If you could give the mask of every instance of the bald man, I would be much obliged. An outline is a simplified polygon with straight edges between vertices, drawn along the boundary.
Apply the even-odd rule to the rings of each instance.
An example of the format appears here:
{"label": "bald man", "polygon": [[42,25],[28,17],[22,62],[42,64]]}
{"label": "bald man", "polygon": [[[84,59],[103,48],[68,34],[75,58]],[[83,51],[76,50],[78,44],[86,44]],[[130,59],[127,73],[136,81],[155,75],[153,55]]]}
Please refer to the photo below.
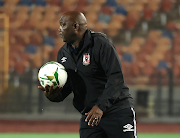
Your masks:
{"label": "bald man", "polygon": [[66,83],[63,88],[59,88],[53,89],[53,85],[51,86],[46,86],[45,88],[38,86],[45,94],[48,99],[53,102],[60,102],[64,100],[69,94],[73,92],[74,96],[73,103],[74,107],[82,114],[80,121],[80,128],[79,130],[81,138],[137,138],[136,131],[135,113],[133,109],[133,101],[131,95],[130,97],[129,89],[125,83],[122,71],[121,64],[116,51],[112,43],[111,44],[104,34],[100,33],[95,33],[87,29],[87,22],[85,16],[80,12],[75,11],[71,11],[63,14],[60,18],[59,22],[60,24],[59,30],[59,34],[65,43],[58,53],[57,57],[57,61],[65,67],[68,74],[68,78]]}

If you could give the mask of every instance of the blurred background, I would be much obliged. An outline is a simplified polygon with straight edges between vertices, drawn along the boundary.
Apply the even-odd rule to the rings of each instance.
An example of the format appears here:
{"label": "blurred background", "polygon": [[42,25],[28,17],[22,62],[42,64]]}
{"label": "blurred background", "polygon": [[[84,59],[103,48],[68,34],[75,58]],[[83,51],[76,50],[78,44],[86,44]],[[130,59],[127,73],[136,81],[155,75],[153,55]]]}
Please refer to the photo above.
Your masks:
{"label": "blurred background", "polygon": [[[58,122],[68,127],[69,132],[78,132],[78,123],[80,115],[72,105],[73,93],[62,103],[52,103],[44,96],[43,92],[39,91],[37,87],[39,84],[37,77],[39,68],[45,63],[49,61],[56,61],[57,52],[63,45],[62,39],[58,36],[59,20],[62,13],[74,10],[84,13],[88,22],[88,28],[96,32],[104,32],[110,40],[115,46],[122,64],[125,80],[130,88],[130,92],[134,100],[137,119],[137,123],[139,127],[139,131],[145,129],[150,131],[150,127],[154,127],[154,131],[160,130],[161,127],[156,128],[159,124],[166,123],[170,127],[165,131],[180,133],[180,0],[0,0],[0,123],[0,132],[14,132],[24,130],[15,126],[10,130],[7,129],[11,127],[4,125],[11,124],[18,124],[18,122],[28,121],[26,123],[34,122],[32,126],[35,132],[37,126],[36,121],[42,120],[40,124],[45,120],[49,123],[45,124],[46,127],[50,122],[53,128],[52,122]],[[74,124],[75,131],[71,131],[70,124]],[[155,123],[155,126],[149,126],[147,125]],[[58,133],[62,131],[56,127]]]}

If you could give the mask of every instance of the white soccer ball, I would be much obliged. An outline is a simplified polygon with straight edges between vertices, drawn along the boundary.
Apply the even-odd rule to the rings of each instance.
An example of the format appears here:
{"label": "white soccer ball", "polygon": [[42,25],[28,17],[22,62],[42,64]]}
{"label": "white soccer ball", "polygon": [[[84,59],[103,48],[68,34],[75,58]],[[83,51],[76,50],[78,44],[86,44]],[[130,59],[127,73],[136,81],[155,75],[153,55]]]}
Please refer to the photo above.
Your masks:
{"label": "white soccer ball", "polygon": [[67,73],[64,66],[57,62],[51,61],[52,62],[48,62],[41,67],[38,73],[38,78],[41,85],[41,86],[45,88],[46,85],[52,86],[50,85],[54,84],[54,89],[59,85],[61,87],[63,87],[65,84],[67,80]]}

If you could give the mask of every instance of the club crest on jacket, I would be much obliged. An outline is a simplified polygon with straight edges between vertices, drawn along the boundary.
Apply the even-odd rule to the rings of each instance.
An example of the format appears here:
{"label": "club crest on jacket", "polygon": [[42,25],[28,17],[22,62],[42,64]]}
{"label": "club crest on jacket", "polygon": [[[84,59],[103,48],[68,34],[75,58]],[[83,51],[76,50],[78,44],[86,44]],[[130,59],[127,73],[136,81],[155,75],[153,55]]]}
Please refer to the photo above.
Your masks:
{"label": "club crest on jacket", "polygon": [[85,53],[83,56],[83,65],[87,66],[88,65],[90,64],[90,54],[89,53]]}

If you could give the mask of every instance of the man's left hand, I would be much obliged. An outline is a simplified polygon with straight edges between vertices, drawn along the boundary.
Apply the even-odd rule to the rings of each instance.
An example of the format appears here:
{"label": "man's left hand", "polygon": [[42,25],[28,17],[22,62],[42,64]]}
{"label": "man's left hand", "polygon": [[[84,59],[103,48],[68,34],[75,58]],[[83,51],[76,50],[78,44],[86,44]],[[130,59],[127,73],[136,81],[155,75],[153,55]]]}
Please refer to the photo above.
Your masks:
{"label": "man's left hand", "polygon": [[99,123],[103,114],[103,111],[96,105],[94,106],[93,107],[88,113],[86,113],[84,114],[88,116],[86,117],[85,121],[88,122],[89,127],[91,125],[92,126],[96,125],[96,127]]}

